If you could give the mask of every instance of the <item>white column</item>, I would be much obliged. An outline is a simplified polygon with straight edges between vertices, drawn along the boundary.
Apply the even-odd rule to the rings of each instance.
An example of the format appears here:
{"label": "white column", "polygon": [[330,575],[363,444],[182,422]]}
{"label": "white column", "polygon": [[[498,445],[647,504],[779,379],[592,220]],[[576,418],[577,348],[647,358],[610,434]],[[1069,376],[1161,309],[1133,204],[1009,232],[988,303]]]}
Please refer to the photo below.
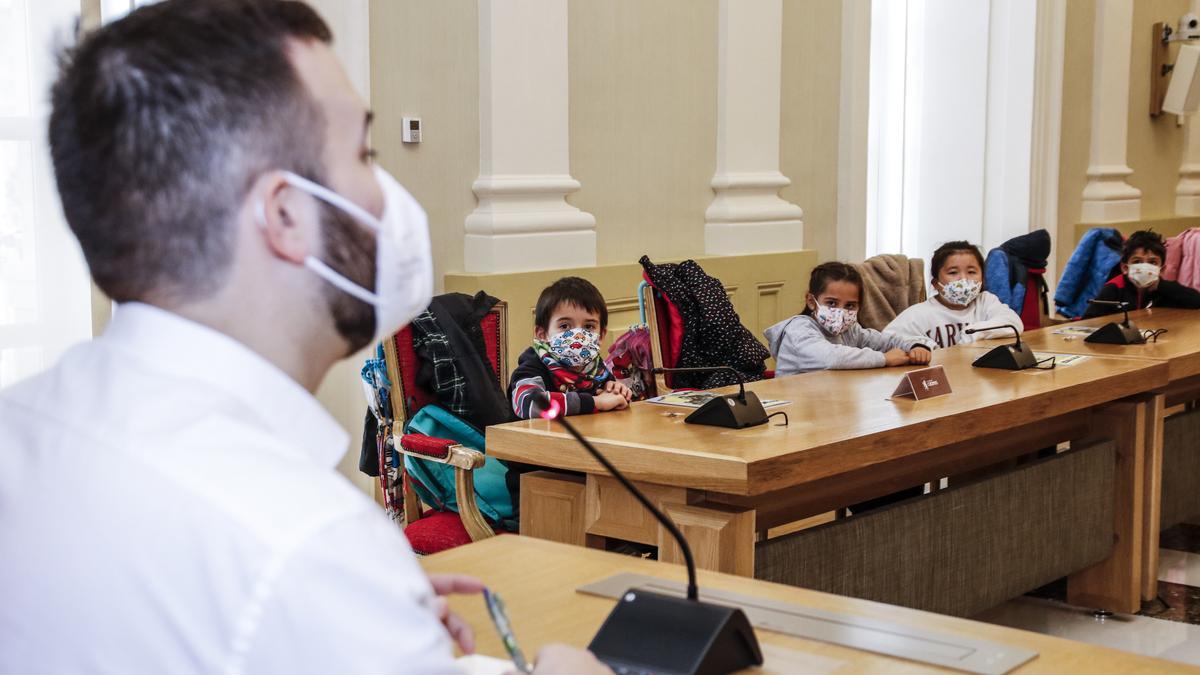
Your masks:
{"label": "white column", "polygon": [[[1184,154],[1180,170],[1180,179],[1176,189],[1175,214],[1180,215],[1200,215],[1200,129],[1195,128],[1198,120],[1195,114],[1185,118],[1185,143]],[[1192,0],[1190,7],[1191,13],[1200,13],[1200,0]]]}
{"label": "white column", "polygon": [[1141,210],[1141,191],[1124,181],[1133,172],[1126,164],[1133,6],[1132,0],[1097,0],[1096,5],[1090,159],[1087,174],[1089,180],[1084,190],[1081,217],[1084,222],[1093,223],[1125,221],[1139,219]]}
{"label": "white column", "polygon": [[712,181],[715,197],[706,212],[706,253],[719,255],[742,254],[799,249],[803,244],[802,208],[778,197],[778,191],[791,183],[779,170],[781,63],[782,43],[782,0],[719,0],[717,158],[716,173]]}
{"label": "white column", "polygon": [[567,3],[560,0],[479,0],[480,104],[480,175],[472,187],[480,203],[465,221],[465,267],[468,272],[488,273],[591,266],[596,264],[595,218],[567,203],[565,197],[581,187],[569,172],[567,32],[568,28]]}

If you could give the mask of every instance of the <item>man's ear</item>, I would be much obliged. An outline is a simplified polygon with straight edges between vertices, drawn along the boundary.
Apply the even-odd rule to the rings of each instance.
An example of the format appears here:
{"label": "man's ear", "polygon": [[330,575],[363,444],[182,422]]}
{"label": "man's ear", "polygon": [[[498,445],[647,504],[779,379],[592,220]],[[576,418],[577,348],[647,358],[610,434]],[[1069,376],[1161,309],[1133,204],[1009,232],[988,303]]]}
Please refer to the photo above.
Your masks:
{"label": "man's ear", "polygon": [[279,172],[271,172],[259,178],[251,189],[249,197],[252,201],[253,215],[258,226],[263,233],[265,242],[274,255],[289,262],[300,264],[313,252],[312,243],[318,235],[319,210],[315,199],[299,190],[292,188]]}
{"label": "man's ear", "polygon": [[1121,270],[1123,274],[1127,275],[1129,271],[1129,267],[1130,267],[1128,263],[1122,262],[1121,265]]}
{"label": "man's ear", "polygon": [[600,332],[599,333],[599,338],[601,342],[606,338],[607,332],[607,328],[601,328]]}
{"label": "man's ear", "polygon": [[539,340],[545,341],[547,338],[547,330],[540,326],[535,326],[534,331],[534,337]]}
{"label": "man's ear", "polygon": [[810,311],[815,311],[817,308],[817,302],[814,294],[808,293],[805,298],[806,306]]}

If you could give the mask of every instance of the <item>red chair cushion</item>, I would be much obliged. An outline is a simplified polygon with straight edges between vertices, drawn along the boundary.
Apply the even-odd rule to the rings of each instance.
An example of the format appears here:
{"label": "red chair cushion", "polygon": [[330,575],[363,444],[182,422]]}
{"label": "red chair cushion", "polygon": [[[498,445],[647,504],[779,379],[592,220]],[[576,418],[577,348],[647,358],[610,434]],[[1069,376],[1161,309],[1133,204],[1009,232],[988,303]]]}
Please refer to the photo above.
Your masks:
{"label": "red chair cushion", "polygon": [[[455,512],[429,511],[420,519],[408,525],[403,531],[415,552],[422,555],[430,555],[453,548],[471,543],[471,539],[464,526],[460,517]],[[497,530],[498,535],[504,531]]]}
{"label": "red chair cushion", "polygon": [[[655,292],[651,294],[654,302],[657,327],[659,336],[659,345],[663,361],[660,367],[669,368],[676,367],[681,353],[684,328],[682,316],[676,305],[669,300],[664,293],[655,288]],[[673,379],[671,373],[664,373],[664,381],[667,386],[673,388]],[[644,280],[653,286],[647,273],[643,273]]]}
{"label": "red chair cushion", "polygon": [[453,440],[426,436],[422,434],[406,434],[401,437],[401,445],[405,450],[436,459],[446,459],[449,455],[449,448],[460,444]]}
{"label": "red chair cushion", "polygon": [[500,363],[501,328],[499,315],[495,311],[486,313],[479,324],[483,334],[487,358],[497,379],[497,384],[501,382],[500,373],[504,365]]}
{"label": "red chair cushion", "polygon": [[405,419],[411,419],[411,416],[427,404],[436,402],[436,397],[417,385],[416,378],[419,368],[419,362],[413,344],[411,327],[407,326],[393,336],[399,364],[400,383],[406,399],[400,403],[405,414]]}
{"label": "red chair cushion", "polygon": [[1032,269],[1028,270],[1025,288],[1026,292],[1020,315],[1022,319],[1024,330],[1033,330],[1041,327],[1040,281],[1046,269]]}

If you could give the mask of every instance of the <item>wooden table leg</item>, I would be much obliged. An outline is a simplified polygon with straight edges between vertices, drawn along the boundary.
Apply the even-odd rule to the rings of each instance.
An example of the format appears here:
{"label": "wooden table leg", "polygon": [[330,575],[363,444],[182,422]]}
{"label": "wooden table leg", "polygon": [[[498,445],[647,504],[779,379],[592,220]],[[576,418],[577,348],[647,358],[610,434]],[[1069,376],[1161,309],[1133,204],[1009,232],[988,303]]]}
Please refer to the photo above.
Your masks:
{"label": "wooden table leg", "polygon": [[1112,553],[1106,560],[1071,575],[1068,581],[1068,602],[1075,605],[1125,613],[1134,613],[1139,610],[1142,591],[1142,562],[1144,527],[1145,452],[1148,405],[1143,401],[1122,400],[1099,408],[1095,412],[1091,432],[1085,440],[1112,439],[1116,445],[1116,464],[1114,476],[1114,525],[1115,541]]}
{"label": "wooden table leg", "polygon": [[[676,523],[692,550],[697,568],[713,570],[749,577],[754,577],[754,551],[756,535],[754,510],[716,504],[698,504],[694,505],[668,504],[665,509],[668,516]],[[684,564],[682,552],[669,532],[659,527],[659,560]]]}
{"label": "wooden table leg", "polygon": [[1141,600],[1153,602],[1158,596],[1159,536],[1161,528],[1163,438],[1164,434],[1165,396],[1158,393],[1147,398],[1146,403],[1144,490],[1145,505],[1143,510],[1142,589]]}

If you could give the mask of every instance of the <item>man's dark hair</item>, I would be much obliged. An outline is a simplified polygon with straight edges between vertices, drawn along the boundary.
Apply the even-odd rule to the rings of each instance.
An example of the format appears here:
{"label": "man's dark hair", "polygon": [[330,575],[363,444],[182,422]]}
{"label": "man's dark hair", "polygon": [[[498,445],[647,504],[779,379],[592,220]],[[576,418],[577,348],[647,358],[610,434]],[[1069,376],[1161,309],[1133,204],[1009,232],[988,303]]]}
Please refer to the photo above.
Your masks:
{"label": "man's dark hair", "polygon": [[315,11],[302,2],[278,0],[168,0],[141,8],[87,36],[61,55],[59,75],[52,89],[49,138],[56,179],[67,221],[80,243],[93,277],[100,289],[117,301],[153,298],[184,300],[207,296],[222,284],[230,266],[235,235],[234,218],[254,180],[267,170],[284,169],[321,182],[324,117],[293,69],[287,53],[288,38],[331,43],[331,31]]}
{"label": "man's dark hair", "polygon": [[[835,261],[820,264],[813,268],[810,274],[808,293],[812,294],[815,298],[825,291],[830,283],[842,281],[856,285],[859,289],[860,301],[862,300],[863,282],[861,275],[855,267],[846,263]],[[813,314],[806,302],[802,314],[806,315]]]}
{"label": "man's dark hair", "polygon": [[931,260],[930,270],[931,278],[936,281],[941,270],[950,256],[962,253],[969,253],[975,257],[979,265],[981,274],[986,272],[986,266],[985,259],[978,247],[966,241],[951,241],[943,244],[936,249]]}
{"label": "man's dark hair", "polygon": [[576,306],[588,312],[598,314],[601,331],[607,328],[608,312],[603,296],[593,284],[581,277],[564,277],[555,282],[540,293],[535,310],[535,326],[547,331],[554,311],[563,303]]}
{"label": "man's dark hair", "polygon": [[1127,262],[1138,249],[1143,249],[1149,253],[1156,254],[1161,261],[1165,262],[1166,254],[1166,245],[1161,235],[1151,230],[1143,230],[1132,233],[1125,241],[1122,248],[1122,262]]}

